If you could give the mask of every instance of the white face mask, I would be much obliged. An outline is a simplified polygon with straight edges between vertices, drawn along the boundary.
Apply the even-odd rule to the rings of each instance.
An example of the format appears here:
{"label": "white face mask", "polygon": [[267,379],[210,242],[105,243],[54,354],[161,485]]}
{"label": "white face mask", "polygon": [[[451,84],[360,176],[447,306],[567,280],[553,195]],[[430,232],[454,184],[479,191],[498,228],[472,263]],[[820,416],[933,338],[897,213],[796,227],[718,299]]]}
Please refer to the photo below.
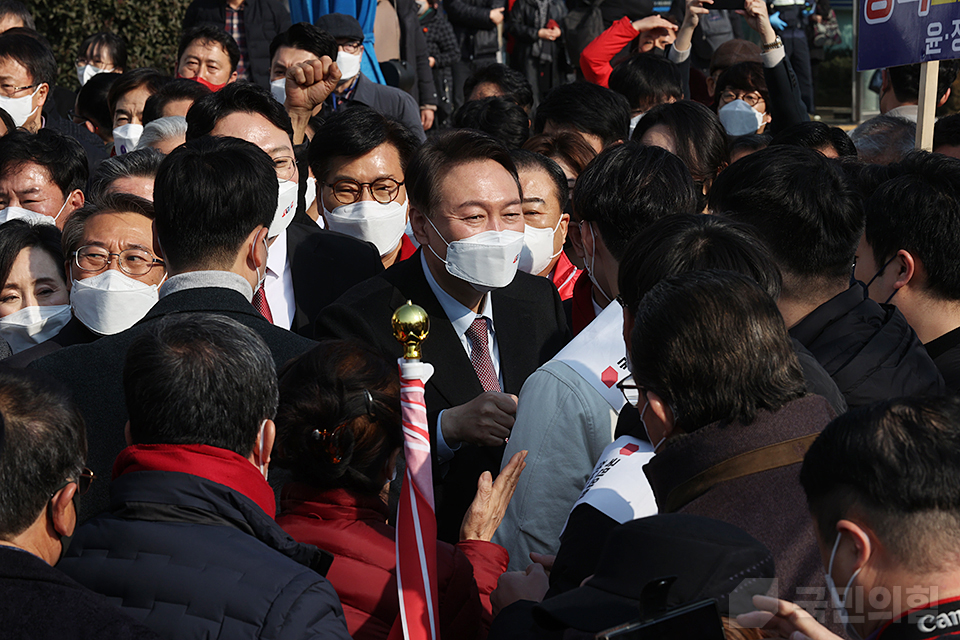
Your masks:
{"label": "white face mask", "polygon": [[159,285],[149,285],[129,277],[115,269],[108,269],[98,275],[81,280],[74,279],[70,295],[70,299],[74,314],[85,326],[98,335],[112,335],[128,329],[144,317],[158,300]]}
{"label": "white face mask", "polygon": [[553,252],[555,236],[563,216],[553,229],[545,228],[536,228],[529,225],[525,225],[524,236],[524,244],[518,265],[519,270],[534,275],[538,275],[548,267],[551,261],[559,255],[561,251]]}
{"label": "white face mask", "polygon": [[281,104],[285,103],[286,96],[285,89],[286,78],[284,77],[273,81],[270,84],[271,93],[275,99]]}
{"label": "white face mask", "polygon": [[585,221],[581,221],[579,224],[581,235],[583,235],[584,225],[589,229],[593,240],[594,249],[594,253],[589,256],[589,264],[587,270],[587,276],[596,289],[607,302],[608,303],[612,301],[612,299],[599,284],[596,279],[595,272],[596,239],[591,226],[589,222]]}
{"label": "white face mask", "polygon": [[[256,295],[256,293],[260,288],[264,286],[267,275],[266,258],[264,261],[264,266],[263,277],[260,276],[260,272],[258,267],[255,267],[257,274],[258,281],[256,287],[253,288],[253,295]],[[265,237],[263,243],[268,256],[269,254],[269,247],[267,243],[267,239]],[[252,254],[253,252],[253,248],[256,245],[252,245]]]}
{"label": "white face mask", "polygon": [[631,117],[630,122],[629,131],[632,136],[634,130],[639,121],[646,113],[641,113]]}
{"label": "white face mask", "polygon": [[858,640],[861,636],[851,625],[849,621],[849,614],[845,606],[848,593],[854,580],[860,572],[862,567],[858,568],[852,575],[848,581],[841,597],[837,590],[836,585],[832,576],[832,567],[841,537],[840,531],[838,533],[825,574],[826,584],[831,597],[832,603],[843,623],[846,631],[849,637]]}
{"label": "white face mask", "polygon": [[41,343],[57,335],[60,331],[71,319],[71,309],[69,303],[64,305],[32,306],[21,309],[0,319],[0,335],[10,346],[14,354]]}
{"label": "white face mask", "polygon": [[353,204],[338,206],[332,211],[323,210],[330,230],[348,235],[361,240],[373,243],[383,257],[398,247],[406,227],[407,202],[400,204],[395,201],[385,204],[374,201],[359,201]]}
{"label": "white face mask", "polygon": [[736,136],[756,133],[763,124],[763,115],[744,101],[739,99],[731,102],[719,109],[718,116],[727,133],[732,136]]}
{"label": "white face mask", "polygon": [[341,50],[338,53],[336,63],[341,72],[341,84],[351,79],[359,74],[361,69],[362,54],[351,54]]}
{"label": "white face mask", "polygon": [[259,466],[260,471],[263,476],[265,481],[268,480],[268,466],[262,462],[264,459],[264,435],[266,420],[264,418],[260,428],[260,438],[259,451],[261,464]]}
{"label": "white face mask", "polygon": [[11,206],[0,210],[0,224],[4,223],[10,220],[19,219],[32,224],[55,224],[56,218],[43,214],[19,207]]}
{"label": "white face mask", "polygon": [[0,96],[0,108],[4,109],[11,117],[14,123],[18,127],[23,126],[32,115],[39,109],[39,104],[36,108],[32,106],[32,101],[42,85],[40,83],[32,94],[18,98],[11,98],[4,96]]}
{"label": "white face mask", "polygon": [[118,155],[126,154],[136,149],[138,143],[143,132],[144,126],[137,124],[126,124],[113,129],[114,145]]}
{"label": "white face mask", "polygon": [[284,231],[292,221],[296,213],[297,206],[298,186],[297,181],[291,180],[278,180],[279,186],[278,197],[278,201],[273,220],[268,231],[268,238],[274,238]]}
{"label": "white face mask", "polygon": [[316,200],[317,192],[317,182],[315,178],[309,175],[306,180],[305,201],[305,209],[309,209]]}
{"label": "white face mask", "polygon": [[520,256],[523,246],[524,234],[517,231],[508,230],[483,232],[467,238],[448,243],[428,218],[428,221],[447,246],[446,261],[442,258],[430,247],[431,252],[446,265],[447,272],[456,277],[469,283],[481,294],[509,285],[515,277]]}
{"label": "white face mask", "polygon": [[[653,441],[644,420],[644,414],[649,405],[649,401],[647,401],[644,406],[640,413],[640,420],[642,425],[648,441],[652,443]],[[657,449],[661,446],[666,439],[665,435],[653,446],[653,450],[656,454]]]}
{"label": "white face mask", "polygon": [[91,65],[77,66],[77,75],[81,86],[83,86],[94,76],[107,71],[105,70]]}

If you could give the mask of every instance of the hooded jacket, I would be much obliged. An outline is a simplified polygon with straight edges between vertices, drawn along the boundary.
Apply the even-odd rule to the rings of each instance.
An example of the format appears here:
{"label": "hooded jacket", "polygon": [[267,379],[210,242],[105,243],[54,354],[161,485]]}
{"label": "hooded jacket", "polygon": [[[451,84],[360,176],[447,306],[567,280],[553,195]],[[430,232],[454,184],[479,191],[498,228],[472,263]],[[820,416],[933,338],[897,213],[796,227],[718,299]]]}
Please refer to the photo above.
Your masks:
{"label": "hooded jacket", "polygon": [[117,459],[111,486],[111,511],[80,526],[59,568],[165,638],[184,640],[194,638],[257,639],[349,638],[340,602],[330,583],[322,576],[332,559],[328,553],[293,540],[272,519],[275,503],[272,490],[250,461],[233,452],[203,445],[135,445],[124,450]]}
{"label": "hooded jacket", "polygon": [[858,283],[822,304],[792,328],[788,332],[812,353],[836,382],[850,409],[898,396],[933,395],[944,392],[944,382],[935,364],[900,311],[892,305],[881,305],[867,297],[865,288]]}

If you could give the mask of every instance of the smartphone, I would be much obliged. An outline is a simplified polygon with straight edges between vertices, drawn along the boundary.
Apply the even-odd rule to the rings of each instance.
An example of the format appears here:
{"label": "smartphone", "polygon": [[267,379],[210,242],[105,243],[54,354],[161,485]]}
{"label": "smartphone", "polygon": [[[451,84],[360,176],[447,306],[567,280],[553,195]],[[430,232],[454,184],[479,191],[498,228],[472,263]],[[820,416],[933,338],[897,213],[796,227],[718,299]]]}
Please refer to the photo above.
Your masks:
{"label": "smartphone", "polygon": [[599,640],[724,640],[725,634],[715,600],[705,600],[674,609],[655,619],[628,623],[601,632],[594,637]]}
{"label": "smartphone", "polygon": [[560,27],[556,20],[555,19],[551,19],[547,22],[546,27],[548,29],[559,29]]}
{"label": "smartphone", "polygon": [[744,0],[714,0],[713,5],[704,5],[713,10],[743,10],[745,4]]}

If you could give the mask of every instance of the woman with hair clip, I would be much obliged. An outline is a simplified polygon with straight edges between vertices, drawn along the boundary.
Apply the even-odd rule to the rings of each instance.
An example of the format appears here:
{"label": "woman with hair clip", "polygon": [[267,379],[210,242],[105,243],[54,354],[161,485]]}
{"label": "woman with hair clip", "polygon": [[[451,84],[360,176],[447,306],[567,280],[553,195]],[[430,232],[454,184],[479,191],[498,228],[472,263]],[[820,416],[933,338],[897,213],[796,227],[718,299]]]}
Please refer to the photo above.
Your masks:
{"label": "woman with hair clip", "polygon": [[[384,639],[401,623],[396,581],[395,529],[388,524],[387,494],[403,444],[400,404],[400,384],[396,366],[358,342],[325,341],[313,350],[289,362],[280,372],[280,404],[277,415],[278,444],[274,455],[280,465],[291,469],[294,481],[283,488],[278,523],[297,541],[316,545],[337,556],[326,577],[339,594],[351,636],[357,640]],[[485,638],[492,618],[489,596],[508,564],[507,550],[489,541],[500,523],[524,465],[525,452],[519,452],[493,482],[487,471],[479,479],[477,496],[464,519],[458,545],[437,542],[440,632],[443,638]]]}

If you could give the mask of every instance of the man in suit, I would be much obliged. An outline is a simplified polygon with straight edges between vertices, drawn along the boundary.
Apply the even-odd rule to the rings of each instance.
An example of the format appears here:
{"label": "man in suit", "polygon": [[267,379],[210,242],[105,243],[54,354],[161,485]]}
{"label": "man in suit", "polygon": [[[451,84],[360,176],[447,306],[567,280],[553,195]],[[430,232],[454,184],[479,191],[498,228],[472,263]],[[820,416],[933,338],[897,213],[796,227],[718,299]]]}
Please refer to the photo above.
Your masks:
{"label": "man in suit", "polygon": [[291,120],[284,108],[268,91],[252,84],[236,83],[197,101],[187,114],[187,141],[207,135],[236,137],[253,143],[270,155],[275,164],[280,186],[273,222],[269,225],[268,241],[271,259],[260,291],[255,294],[254,305],[275,325],[311,337],[315,320],[320,311],[352,286],[382,271],[379,253],[371,244],[318,228],[311,220],[306,224],[292,223],[297,207],[300,173],[295,160]]}
{"label": "man in suit", "polygon": [[317,336],[356,337],[378,348],[393,359],[402,355],[400,346],[393,337],[390,320],[394,310],[409,300],[423,307],[430,315],[430,334],[424,346],[424,359],[437,370],[426,386],[426,401],[436,464],[438,536],[445,541],[456,542],[464,513],[475,495],[478,476],[486,469],[496,475],[516,411],[516,396],[526,377],[563,347],[569,336],[558,292],[548,280],[517,271],[524,226],[519,180],[508,151],[496,140],[476,131],[458,130],[437,137],[423,146],[406,171],[411,226],[422,247],[417,254],[354,288],[319,315]]}
{"label": "man in suit", "polygon": [[[249,302],[265,277],[267,258],[267,230],[274,217],[278,190],[275,166],[270,157],[251,143],[231,138],[209,137],[188,142],[171,153],[160,167],[155,184],[155,226],[167,267],[168,279],[160,291],[160,299],[141,321],[128,330],[87,344],[68,347],[34,362],[32,366],[55,375],[70,387],[88,423],[94,426],[90,432],[90,465],[102,479],[108,478],[116,455],[125,447],[124,430],[127,413],[122,387],[123,362],[129,344],[147,328],[165,317],[186,312],[225,314],[256,331],[268,345],[278,367],[316,343],[267,322]],[[83,506],[82,515],[87,518],[107,508],[108,482],[101,482]]]}

